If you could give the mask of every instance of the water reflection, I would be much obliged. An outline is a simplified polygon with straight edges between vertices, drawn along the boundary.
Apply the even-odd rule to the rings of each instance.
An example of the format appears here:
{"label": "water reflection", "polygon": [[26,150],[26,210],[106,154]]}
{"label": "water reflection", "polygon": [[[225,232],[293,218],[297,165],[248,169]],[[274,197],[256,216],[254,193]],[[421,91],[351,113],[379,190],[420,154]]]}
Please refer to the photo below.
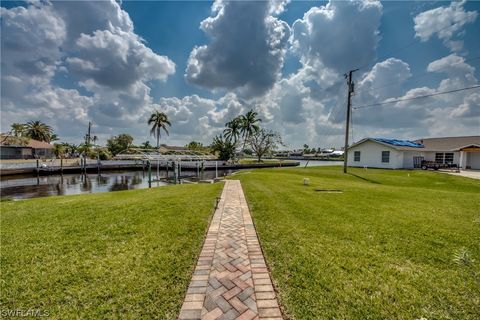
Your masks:
{"label": "water reflection", "polygon": [[[66,195],[90,193],[105,192],[124,190],[148,188],[148,173],[141,171],[124,171],[118,172],[109,171],[105,172],[92,174],[70,174],[43,176],[20,175],[1,177],[0,194],[2,198],[21,199],[61,195]],[[158,181],[155,173],[152,177],[155,181],[152,182],[152,187],[164,186],[168,184],[165,180]],[[216,176],[214,171],[207,171],[203,174],[205,179],[210,179]],[[218,170],[218,175],[231,174],[232,170]],[[181,175],[196,176],[195,172],[186,172]],[[166,172],[160,172],[160,179],[166,178]],[[168,177],[172,178],[172,173],[170,172]]]}
{"label": "water reflection", "polygon": [[[107,172],[99,174],[69,174],[46,176],[23,176],[5,177],[1,179],[0,194],[2,198],[22,199],[27,198],[88,193],[105,192],[122,190],[139,189],[148,187],[148,177],[145,176],[142,171],[133,171],[129,172]],[[156,182],[153,186],[159,186],[166,185],[166,182]]]}

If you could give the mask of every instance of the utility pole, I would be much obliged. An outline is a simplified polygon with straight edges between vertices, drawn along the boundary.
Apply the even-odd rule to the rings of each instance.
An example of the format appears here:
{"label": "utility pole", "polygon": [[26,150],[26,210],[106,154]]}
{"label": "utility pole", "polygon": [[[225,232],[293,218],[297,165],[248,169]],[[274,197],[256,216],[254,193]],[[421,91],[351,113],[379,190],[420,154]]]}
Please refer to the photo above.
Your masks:
{"label": "utility pole", "polygon": [[349,128],[351,112],[351,96],[354,91],[354,84],[352,78],[353,71],[354,72],[358,70],[359,69],[355,69],[350,71],[349,70],[348,77],[346,73],[345,76],[346,80],[347,78],[348,92],[347,106],[346,123],[345,139],[344,152],[344,167],[343,169],[344,173],[347,173],[348,150],[349,138]]}
{"label": "utility pole", "polygon": [[85,144],[87,148],[89,147],[91,140],[91,122],[89,122],[88,129],[87,133],[85,137]]}

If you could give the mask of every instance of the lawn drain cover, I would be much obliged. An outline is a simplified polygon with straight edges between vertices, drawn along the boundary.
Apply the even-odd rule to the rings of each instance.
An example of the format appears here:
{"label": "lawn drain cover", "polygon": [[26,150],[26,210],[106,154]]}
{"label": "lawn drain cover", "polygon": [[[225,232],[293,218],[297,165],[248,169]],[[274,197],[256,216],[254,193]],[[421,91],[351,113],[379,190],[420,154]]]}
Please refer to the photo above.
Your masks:
{"label": "lawn drain cover", "polygon": [[343,190],[337,189],[315,189],[316,192],[329,193],[343,193]]}

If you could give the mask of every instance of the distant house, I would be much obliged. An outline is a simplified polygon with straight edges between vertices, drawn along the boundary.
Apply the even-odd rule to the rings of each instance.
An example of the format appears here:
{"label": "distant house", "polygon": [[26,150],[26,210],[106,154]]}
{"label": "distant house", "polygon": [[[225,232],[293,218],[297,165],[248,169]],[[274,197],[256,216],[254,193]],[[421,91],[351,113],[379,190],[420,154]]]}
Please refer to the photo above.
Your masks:
{"label": "distant house", "polygon": [[27,159],[44,158],[48,158],[53,156],[53,146],[49,143],[32,139],[30,139],[24,144],[17,144],[7,137],[3,135],[0,140],[0,159]]}
{"label": "distant house", "polygon": [[392,139],[376,138],[366,138],[352,145],[348,149],[348,165],[354,167],[364,167],[398,169],[408,169],[420,167],[422,160],[431,161],[442,164],[454,164],[463,169],[480,169],[480,136],[463,136],[461,137],[427,138],[413,141]]}

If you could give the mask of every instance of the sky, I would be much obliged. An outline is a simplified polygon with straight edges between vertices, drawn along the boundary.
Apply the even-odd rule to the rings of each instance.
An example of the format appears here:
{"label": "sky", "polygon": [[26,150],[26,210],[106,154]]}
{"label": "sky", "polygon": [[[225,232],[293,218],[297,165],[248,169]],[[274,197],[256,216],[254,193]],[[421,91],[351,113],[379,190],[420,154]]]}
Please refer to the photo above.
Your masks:
{"label": "sky", "polygon": [[279,132],[288,148],[297,148],[306,144],[312,147],[340,147],[344,138],[347,88],[344,73],[359,68],[354,74],[355,90],[352,100],[351,142],[367,137],[383,137],[403,139],[465,135],[480,135],[480,88],[369,107],[365,106],[391,100],[406,99],[479,85],[480,51],[480,2],[472,1],[223,1],[210,1],[1,1],[1,132],[7,132],[12,123],[40,120],[52,126],[62,141],[81,142],[90,121],[101,144],[114,134],[130,133],[138,144],[155,138],[149,136],[148,117],[155,110],[166,112],[172,123],[169,136],[162,136],[161,142],[171,145],[184,145],[193,140],[209,144],[214,136],[221,133],[227,121],[251,109],[258,111],[264,127]]}

